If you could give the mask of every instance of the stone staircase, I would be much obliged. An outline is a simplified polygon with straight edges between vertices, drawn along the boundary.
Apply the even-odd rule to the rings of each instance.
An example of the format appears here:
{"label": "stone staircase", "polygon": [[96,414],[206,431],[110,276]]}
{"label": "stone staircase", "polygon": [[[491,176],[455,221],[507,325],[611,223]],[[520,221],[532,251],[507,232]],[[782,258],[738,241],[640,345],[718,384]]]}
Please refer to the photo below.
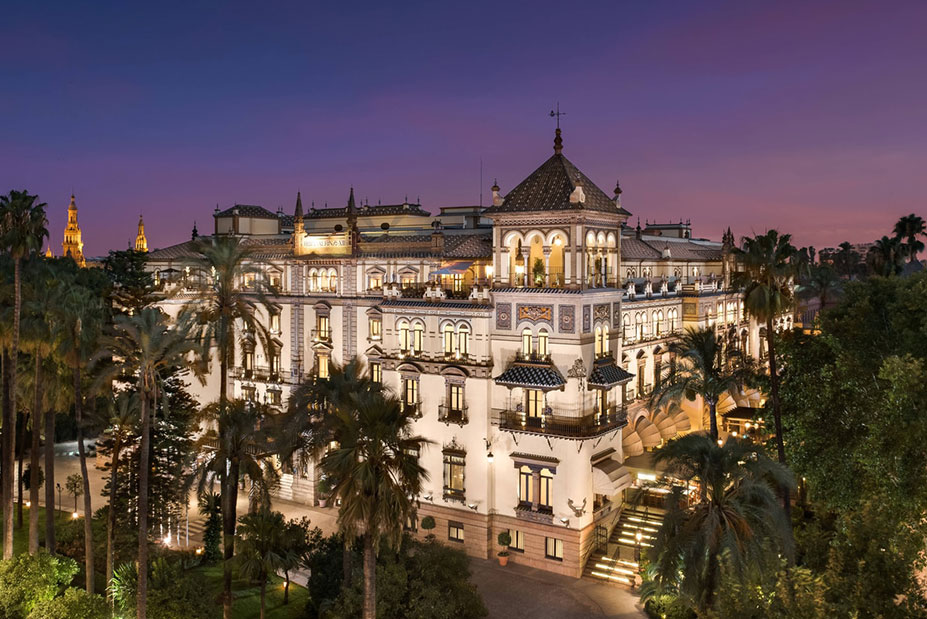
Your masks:
{"label": "stone staircase", "polygon": [[622,512],[617,523],[604,547],[592,553],[585,566],[583,576],[589,578],[629,586],[633,584],[634,578],[638,571],[638,545],[637,534],[640,533],[640,549],[651,548],[662,521],[663,510],[639,507],[626,507]]}

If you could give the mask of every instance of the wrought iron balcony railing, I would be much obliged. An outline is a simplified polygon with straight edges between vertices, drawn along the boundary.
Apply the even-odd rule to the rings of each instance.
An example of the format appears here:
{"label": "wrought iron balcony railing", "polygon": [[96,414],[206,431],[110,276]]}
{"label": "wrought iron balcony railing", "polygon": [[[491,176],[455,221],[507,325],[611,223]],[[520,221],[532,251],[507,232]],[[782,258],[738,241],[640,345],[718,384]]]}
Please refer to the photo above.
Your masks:
{"label": "wrought iron balcony railing", "polygon": [[468,420],[468,408],[466,404],[453,406],[446,403],[440,405],[438,411],[438,420],[449,424],[452,423],[463,425],[467,424]]}
{"label": "wrought iron balcony railing", "polygon": [[589,411],[566,411],[548,408],[538,415],[529,415],[521,410],[497,410],[500,429],[574,438],[587,438],[620,428],[627,424],[627,408],[624,404],[606,408],[603,412]]}

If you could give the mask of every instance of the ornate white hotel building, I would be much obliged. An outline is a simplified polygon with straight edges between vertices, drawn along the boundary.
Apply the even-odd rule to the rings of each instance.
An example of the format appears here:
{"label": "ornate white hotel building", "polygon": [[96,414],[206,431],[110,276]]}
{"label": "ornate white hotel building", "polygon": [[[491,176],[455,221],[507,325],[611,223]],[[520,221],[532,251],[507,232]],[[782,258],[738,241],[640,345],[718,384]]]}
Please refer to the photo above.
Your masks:
{"label": "ornate white hotel building", "polygon": [[[460,544],[473,556],[495,557],[499,531],[512,532],[512,561],[579,577],[590,558],[603,561],[603,542],[622,538],[619,516],[629,491],[655,476],[647,454],[669,438],[704,426],[701,406],[650,411],[645,398],[673,364],[666,345],[685,328],[711,326],[753,355],[761,351],[759,327],[745,316],[738,292],[730,289],[733,238],[729,230],[721,243],[692,237],[689,222],[629,227],[619,188],[607,195],[563,155],[559,128],[553,155],[505,195],[494,185],[491,207],[446,207],[434,216],[417,204],[357,205],[352,190],[345,208],[305,209],[298,195],[294,215],[241,204],[214,213],[214,234],[238,234],[256,249],[255,258],[281,293],[274,299],[279,311],[265,318],[276,339],[277,354],[271,357],[261,347],[240,349],[231,378],[236,396],[285,406],[289,391],[302,380],[359,355],[372,375],[418,412],[414,430],[435,442],[419,455],[429,473],[418,517],[434,516],[437,539]],[[185,266],[195,247],[192,241],[150,252],[149,264],[164,287],[176,291],[163,304],[173,314],[187,299],[182,290],[193,278]],[[318,504],[315,467],[299,471],[284,470],[279,496],[308,504]],[[213,367],[209,382],[198,395],[205,402],[218,398],[218,369]]]}

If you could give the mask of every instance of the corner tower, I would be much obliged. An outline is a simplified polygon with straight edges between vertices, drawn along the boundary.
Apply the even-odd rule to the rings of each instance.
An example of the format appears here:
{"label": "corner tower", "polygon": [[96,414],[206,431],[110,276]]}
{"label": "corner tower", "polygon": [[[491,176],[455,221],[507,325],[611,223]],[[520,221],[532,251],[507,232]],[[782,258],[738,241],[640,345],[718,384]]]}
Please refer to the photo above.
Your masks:
{"label": "corner tower", "polygon": [[81,267],[87,266],[82,250],[83,246],[80,227],[79,228],[77,217],[77,210],[75,197],[72,193],[68,210],[68,221],[64,233],[64,237],[62,245],[62,255],[66,257],[71,257]]}

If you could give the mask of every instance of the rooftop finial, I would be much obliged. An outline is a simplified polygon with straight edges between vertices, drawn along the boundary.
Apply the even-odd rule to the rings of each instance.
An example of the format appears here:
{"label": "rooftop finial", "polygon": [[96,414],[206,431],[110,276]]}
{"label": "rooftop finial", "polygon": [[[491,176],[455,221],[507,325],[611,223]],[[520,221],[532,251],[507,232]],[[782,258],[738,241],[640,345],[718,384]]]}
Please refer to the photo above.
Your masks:
{"label": "rooftop finial", "polygon": [[614,191],[616,196],[620,196],[622,192],[619,181],[616,181],[616,185]]}
{"label": "rooftop finial", "polygon": [[562,141],[560,125],[560,117],[566,114],[566,113],[560,111],[558,102],[555,110],[550,110],[550,116],[556,118],[556,127],[554,145],[555,154],[561,154],[563,141]]}

